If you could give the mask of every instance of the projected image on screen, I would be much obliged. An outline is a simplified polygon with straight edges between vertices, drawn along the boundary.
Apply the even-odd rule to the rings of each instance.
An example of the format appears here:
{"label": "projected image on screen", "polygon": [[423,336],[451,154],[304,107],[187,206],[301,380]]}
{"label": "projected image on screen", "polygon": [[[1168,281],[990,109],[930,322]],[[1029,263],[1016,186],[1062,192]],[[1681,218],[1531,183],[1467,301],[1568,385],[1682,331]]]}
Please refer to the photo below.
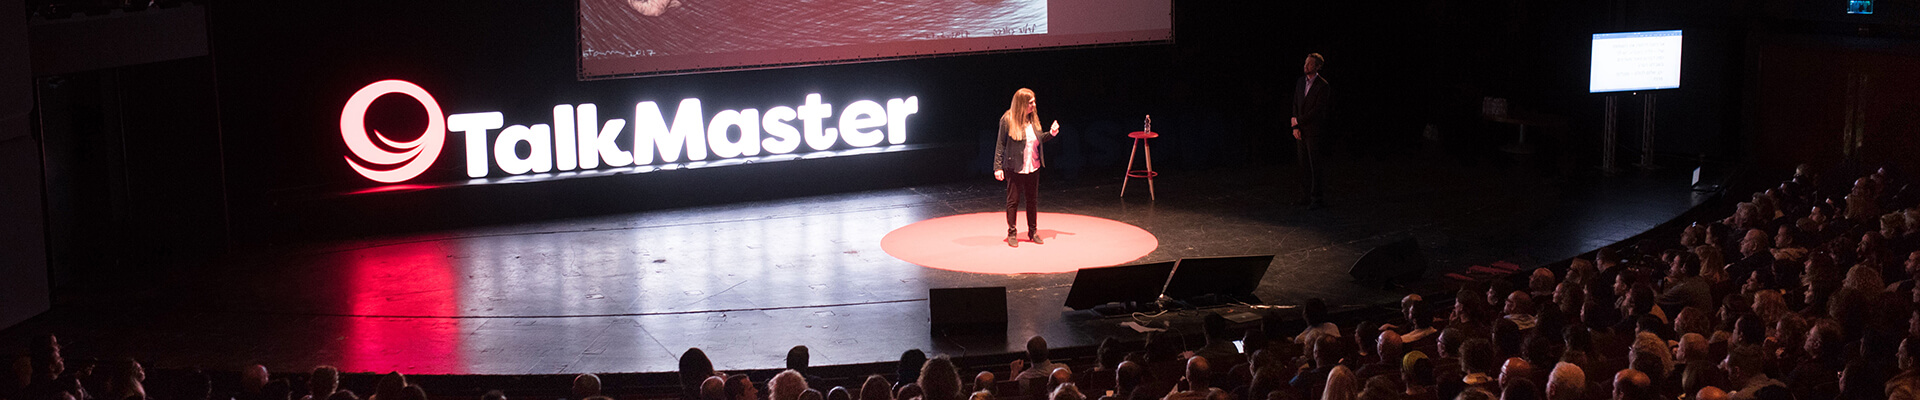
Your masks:
{"label": "projected image on screen", "polygon": [[587,79],[891,59],[917,56],[1110,43],[1163,41],[1171,39],[1171,0],[809,0],[785,1],[721,0],[579,0],[579,42],[581,77]]}
{"label": "projected image on screen", "polygon": [[1681,30],[1592,34],[1592,51],[1590,67],[1590,93],[1675,89],[1680,87],[1683,36]]}

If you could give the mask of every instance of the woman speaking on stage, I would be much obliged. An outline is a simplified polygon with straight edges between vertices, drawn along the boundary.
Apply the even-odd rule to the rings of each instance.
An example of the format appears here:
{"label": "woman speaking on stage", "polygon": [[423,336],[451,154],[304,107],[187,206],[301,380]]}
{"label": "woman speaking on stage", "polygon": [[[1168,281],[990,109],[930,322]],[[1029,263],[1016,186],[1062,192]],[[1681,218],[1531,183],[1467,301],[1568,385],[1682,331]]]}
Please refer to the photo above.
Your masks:
{"label": "woman speaking on stage", "polygon": [[1037,103],[1034,92],[1030,89],[1022,88],[1015,92],[1009,108],[1000,118],[995,155],[995,179],[1007,181],[1006,212],[1008,227],[1005,242],[1011,247],[1018,247],[1016,224],[1016,211],[1020,201],[1025,200],[1029,240],[1040,245],[1042,241],[1037,233],[1038,172],[1044,165],[1042,144],[1058,135],[1059,125],[1055,120],[1047,132],[1035,132],[1038,128]]}

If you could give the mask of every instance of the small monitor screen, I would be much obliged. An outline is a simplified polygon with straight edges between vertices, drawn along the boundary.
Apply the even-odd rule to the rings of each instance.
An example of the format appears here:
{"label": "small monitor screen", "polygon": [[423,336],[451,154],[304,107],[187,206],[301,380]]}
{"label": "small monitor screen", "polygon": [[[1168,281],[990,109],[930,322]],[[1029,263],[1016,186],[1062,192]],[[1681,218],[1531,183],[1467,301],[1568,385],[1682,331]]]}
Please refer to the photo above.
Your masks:
{"label": "small monitor screen", "polygon": [[1590,93],[1596,93],[1672,89],[1680,88],[1682,45],[1682,31],[1678,30],[1592,34],[1592,57],[1590,63]]}

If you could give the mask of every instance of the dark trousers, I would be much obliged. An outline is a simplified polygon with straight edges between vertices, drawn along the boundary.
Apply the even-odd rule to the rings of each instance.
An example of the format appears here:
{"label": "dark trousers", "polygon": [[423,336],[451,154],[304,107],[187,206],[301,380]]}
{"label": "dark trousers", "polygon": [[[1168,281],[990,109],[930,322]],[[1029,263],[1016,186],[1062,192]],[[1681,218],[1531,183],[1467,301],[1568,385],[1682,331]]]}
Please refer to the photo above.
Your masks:
{"label": "dark trousers", "polygon": [[1038,201],[1037,190],[1038,179],[1037,173],[1027,174],[1013,173],[1009,171],[1006,175],[1007,190],[1006,201],[1006,214],[1010,237],[1016,232],[1016,213],[1020,200],[1025,199],[1027,219],[1030,232],[1037,230],[1037,205]]}
{"label": "dark trousers", "polygon": [[1326,184],[1324,176],[1325,162],[1318,148],[1321,144],[1314,136],[1303,131],[1301,139],[1296,147],[1298,164],[1303,168],[1302,177],[1300,181],[1302,199],[1317,203],[1322,201]]}

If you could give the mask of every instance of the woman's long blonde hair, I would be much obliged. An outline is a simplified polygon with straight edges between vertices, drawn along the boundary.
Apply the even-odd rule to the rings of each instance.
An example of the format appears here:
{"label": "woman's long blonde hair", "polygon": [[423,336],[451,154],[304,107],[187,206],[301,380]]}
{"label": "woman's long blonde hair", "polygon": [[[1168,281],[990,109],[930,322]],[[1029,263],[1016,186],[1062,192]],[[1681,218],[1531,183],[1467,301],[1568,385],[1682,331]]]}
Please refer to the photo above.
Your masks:
{"label": "woman's long blonde hair", "polygon": [[1021,88],[1014,94],[1010,107],[1003,115],[1002,120],[1010,122],[1009,137],[1016,141],[1024,141],[1026,132],[1030,127],[1039,125],[1037,113],[1024,113],[1029,102],[1033,101],[1035,94],[1031,89]]}

